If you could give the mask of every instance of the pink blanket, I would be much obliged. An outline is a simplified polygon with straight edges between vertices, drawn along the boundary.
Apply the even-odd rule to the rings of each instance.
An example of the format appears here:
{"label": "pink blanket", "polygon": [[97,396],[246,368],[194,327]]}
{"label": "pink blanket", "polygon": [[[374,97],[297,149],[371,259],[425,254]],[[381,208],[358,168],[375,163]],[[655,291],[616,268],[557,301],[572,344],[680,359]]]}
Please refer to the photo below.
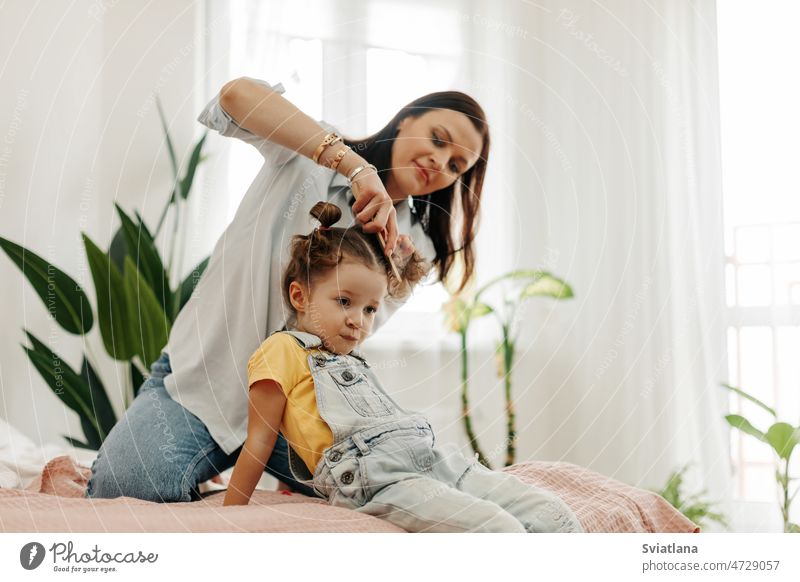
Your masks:
{"label": "pink blanket", "polygon": [[[26,490],[0,489],[0,532],[363,532],[403,532],[399,528],[385,521],[349,510],[330,506],[321,500],[286,492],[255,491],[249,506],[222,507],[224,492],[212,493],[197,502],[162,504],[124,497],[114,499],[90,500],[82,497],[91,471],[65,455],[49,461],[40,478]],[[656,494],[629,486],[589,470],[567,463],[525,462],[505,469],[526,482],[555,492],[571,507],[587,532],[696,532],[700,529]]]}

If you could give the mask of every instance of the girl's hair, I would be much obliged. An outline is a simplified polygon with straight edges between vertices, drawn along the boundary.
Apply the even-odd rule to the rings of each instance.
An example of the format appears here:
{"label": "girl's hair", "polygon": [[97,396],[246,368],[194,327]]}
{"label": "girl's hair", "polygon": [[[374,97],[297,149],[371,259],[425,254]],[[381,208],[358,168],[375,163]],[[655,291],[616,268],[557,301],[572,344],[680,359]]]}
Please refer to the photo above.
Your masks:
{"label": "girl's hair", "polygon": [[[439,279],[444,281],[453,266],[455,253],[463,252],[464,271],[458,288],[460,292],[472,276],[475,265],[474,241],[479,222],[480,201],[490,147],[489,128],[483,108],[471,97],[459,91],[446,91],[428,94],[413,101],[401,109],[387,125],[376,133],[360,140],[345,139],[345,143],[378,168],[380,178],[385,184],[391,168],[391,150],[401,121],[408,117],[418,117],[432,109],[448,109],[465,114],[482,137],[483,143],[479,157],[475,164],[448,187],[426,195],[412,197],[413,212],[425,232],[432,240],[436,254],[433,264],[438,270]],[[460,204],[463,217],[460,230],[461,246],[455,249],[451,224],[453,201],[457,195],[460,199]]]}
{"label": "girl's hair", "polygon": [[286,304],[291,308],[289,293],[289,287],[292,281],[297,281],[309,286],[314,279],[324,275],[346,259],[360,263],[369,268],[385,273],[389,279],[388,292],[391,297],[405,297],[411,290],[429,271],[430,265],[416,251],[401,265],[396,265],[400,274],[400,281],[396,280],[391,273],[391,269],[376,235],[363,232],[359,226],[347,228],[330,227],[341,218],[342,212],[336,205],[325,202],[318,202],[309,213],[320,222],[321,226],[307,235],[295,235],[291,240],[289,263],[284,272],[283,283],[283,293]]}

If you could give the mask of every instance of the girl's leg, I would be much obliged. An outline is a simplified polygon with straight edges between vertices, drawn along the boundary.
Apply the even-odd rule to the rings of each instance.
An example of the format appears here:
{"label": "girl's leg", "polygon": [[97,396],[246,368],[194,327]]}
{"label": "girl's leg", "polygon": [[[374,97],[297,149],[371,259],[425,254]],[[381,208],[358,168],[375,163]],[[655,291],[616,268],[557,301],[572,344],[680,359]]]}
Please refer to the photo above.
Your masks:
{"label": "girl's leg", "polygon": [[[479,499],[431,478],[420,476],[399,481],[382,488],[365,504],[355,510],[389,521],[410,532],[440,532],[447,533],[470,532],[485,532],[525,533],[525,530],[520,522],[498,505],[490,501]],[[331,501],[336,504],[336,496]]]}
{"label": "girl's leg", "polygon": [[456,485],[459,490],[480,499],[490,500],[497,504],[523,524],[525,530],[531,533],[564,532],[579,532],[583,531],[578,519],[569,507],[556,495],[548,491],[526,484],[514,475],[490,470],[475,460]]}
{"label": "girl's leg", "polygon": [[163,354],[161,359],[152,366],[152,374],[144,384],[123,417],[114,427],[104,441],[92,466],[92,475],[87,486],[86,496],[92,498],[111,498],[123,496],[158,502],[190,501],[199,498],[198,485],[235,464],[238,451],[228,456],[219,448],[202,421],[171,398],[164,387],[163,378],[170,372],[168,358]]}

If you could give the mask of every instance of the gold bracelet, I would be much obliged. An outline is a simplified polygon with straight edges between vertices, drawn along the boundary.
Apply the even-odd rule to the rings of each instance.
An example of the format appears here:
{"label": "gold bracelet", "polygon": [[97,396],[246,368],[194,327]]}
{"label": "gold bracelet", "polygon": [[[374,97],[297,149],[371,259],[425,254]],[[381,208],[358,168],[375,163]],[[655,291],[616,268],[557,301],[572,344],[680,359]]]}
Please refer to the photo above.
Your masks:
{"label": "gold bracelet", "polygon": [[334,132],[329,132],[324,138],[317,148],[312,156],[312,160],[314,163],[318,163],[319,158],[324,149],[329,146],[336,142],[341,140],[340,136]]}
{"label": "gold bracelet", "polygon": [[338,151],[334,159],[333,159],[328,167],[335,171],[338,167],[344,156],[350,151],[349,147],[345,146],[345,147]]}
{"label": "gold bracelet", "polygon": [[376,175],[378,172],[377,168],[371,164],[367,164],[365,165],[361,165],[356,168],[349,173],[347,177],[348,182],[352,183],[352,182],[357,175],[364,170],[370,168],[375,171]]}

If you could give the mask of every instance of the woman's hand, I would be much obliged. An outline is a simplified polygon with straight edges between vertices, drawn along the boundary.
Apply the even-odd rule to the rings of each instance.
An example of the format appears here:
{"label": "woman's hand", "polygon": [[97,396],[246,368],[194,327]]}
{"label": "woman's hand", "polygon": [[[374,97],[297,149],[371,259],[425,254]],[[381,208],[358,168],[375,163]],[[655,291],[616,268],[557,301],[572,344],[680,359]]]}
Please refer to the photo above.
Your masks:
{"label": "woman's hand", "polygon": [[386,243],[385,248],[385,255],[390,255],[395,248],[398,236],[396,217],[396,211],[392,200],[389,196],[383,184],[375,171],[371,169],[360,171],[351,185],[356,201],[351,208],[357,220],[363,225],[363,231],[370,233],[380,232],[384,235]]}
{"label": "woman's hand", "polygon": [[392,259],[399,265],[405,265],[408,260],[415,251],[415,247],[410,236],[403,234],[398,236],[397,241],[397,246],[392,255]]}

